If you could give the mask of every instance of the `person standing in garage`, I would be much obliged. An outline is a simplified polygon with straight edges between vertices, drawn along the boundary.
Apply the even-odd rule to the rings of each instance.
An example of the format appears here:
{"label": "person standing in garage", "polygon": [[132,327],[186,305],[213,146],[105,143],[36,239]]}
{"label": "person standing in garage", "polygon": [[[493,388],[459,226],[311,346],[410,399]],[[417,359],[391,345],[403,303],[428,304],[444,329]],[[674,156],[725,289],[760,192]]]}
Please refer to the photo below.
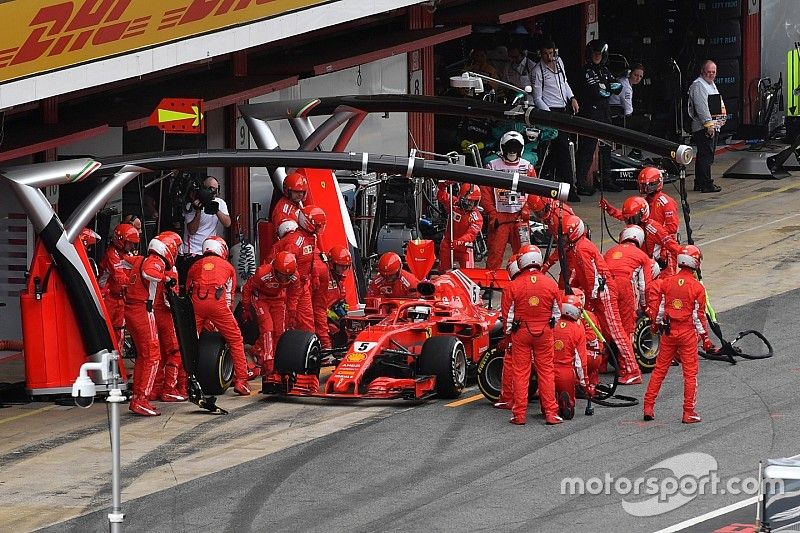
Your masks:
{"label": "person standing in garage", "polygon": [[713,61],[708,60],[703,63],[700,76],[693,81],[688,90],[688,110],[691,118],[692,140],[693,144],[697,146],[697,152],[695,160],[695,171],[694,190],[704,193],[713,193],[722,191],[721,187],[715,184],[711,172],[711,167],[714,162],[715,154],[720,128],[724,125],[726,112],[724,103],[715,84],[717,66]]}

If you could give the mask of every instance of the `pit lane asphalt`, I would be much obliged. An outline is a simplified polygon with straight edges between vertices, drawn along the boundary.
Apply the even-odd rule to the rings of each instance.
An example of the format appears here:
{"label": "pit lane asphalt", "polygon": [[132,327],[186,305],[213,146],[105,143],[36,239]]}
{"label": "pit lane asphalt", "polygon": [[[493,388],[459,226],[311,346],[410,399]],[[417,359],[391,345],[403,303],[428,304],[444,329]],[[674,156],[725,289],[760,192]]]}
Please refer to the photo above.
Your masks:
{"label": "pit lane asphalt", "polygon": [[[123,506],[128,531],[235,531],[523,530],[653,531],[743,499],[735,495],[700,496],[678,510],[650,519],[632,518],[621,508],[622,495],[563,497],[559,490],[563,477],[624,476],[635,479],[660,460],[685,452],[706,452],[717,458],[721,478],[754,475],[758,459],[800,454],[793,435],[800,412],[795,406],[798,363],[793,312],[800,296],[794,291],[799,274],[797,209],[800,178],[779,181],[718,180],[726,190],[714,195],[691,194],[694,237],[703,246],[706,283],[717,311],[739,307],[721,315],[726,332],[763,328],[778,354],[771,362],[744,362],[734,367],[704,360],[701,365],[699,408],[705,422],[695,426],[680,425],[680,379],[674,367],[661,394],[655,423],[643,425],[639,410],[597,408],[594,418],[582,417],[557,427],[545,427],[537,417],[520,429],[507,424],[507,413],[496,411],[480,400],[448,408],[441,400],[422,405],[371,403],[330,405],[319,401],[285,402],[227,396],[220,403],[232,412],[228,417],[214,417],[194,412],[185,405],[166,405],[162,417],[144,420],[123,414]],[[0,410],[0,529],[27,531],[51,524],[49,531],[105,531],[110,498],[108,438],[102,404],[87,411],[42,403]],[[598,236],[600,224],[595,196],[576,206]],[[624,392],[641,397],[645,386],[624,388]],[[630,193],[609,195],[617,205]],[[723,171],[731,162],[717,157]],[[613,220],[609,222],[615,234],[620,226]],[[95,510],[79,519],[62,520]],[[477,393],[465,390],[464,400]]]}
{"label": "pit lane asphalt", "polygon": [[[755,476],[759,459],[797,454],[796,428],[800,422],[796,383],[800,373],[794,313],[785,311],[800,307],[800,291],[796,290],[728,311],[719,317],[729,332],[750,328],[762,329],[772,341],[777,356],[769,362],[744,361],[737,365],[701,360],[698,408],[705,421],[689,426],[680,424],[681,390],[678,368],[672,368],[658,401],[655,422],[642,423],[640,408],[597,408],[593,418],[578,413],[575,420],[547,428],[534,405],[526,427],[510,426],[507,412],[492,409],[487,402],[473,402],[449,409],[441,400],[413,408],[393,407],[346,429],[123,504],[127,528],[134,531],[644,531],[656,530],[745,498],[741,495],[702,495],[675,510],[659,516],[643,518],[627,515],[621,506],[622,495],[561,495],[561,484],[564,477],[643,477],[652,465],[682,453],[703,451],[717,459],[720,479]],[[49,528],[43,531],[103,531],[106,527],[105,509]],[[148,468],[168,468],[173,457],[167,444],[160,455],[149,458]],[[270,420],[287,403],[261,400],[257,411]],[[127,482],[144,472],[142,466],[126,466]],[[98,503],[107,497],[109,488],[100,486],[94,496]],[[625,387],[624,392],[642,395],[644,386]]]}

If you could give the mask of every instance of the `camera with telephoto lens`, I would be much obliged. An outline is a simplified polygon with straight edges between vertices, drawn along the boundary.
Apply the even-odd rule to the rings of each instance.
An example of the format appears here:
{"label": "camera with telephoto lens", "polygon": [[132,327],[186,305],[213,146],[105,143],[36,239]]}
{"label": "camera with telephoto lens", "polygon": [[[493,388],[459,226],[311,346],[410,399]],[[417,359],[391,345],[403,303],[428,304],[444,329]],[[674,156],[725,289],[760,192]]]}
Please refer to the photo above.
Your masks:
{"label": "camera with telephoto lens", "polygon": [[219,210],[219,203],[215,201],[216,195],[215,189],[211,187],[202,187],[197,192],[197,198],[202,205],[205,214],[216,215]]}

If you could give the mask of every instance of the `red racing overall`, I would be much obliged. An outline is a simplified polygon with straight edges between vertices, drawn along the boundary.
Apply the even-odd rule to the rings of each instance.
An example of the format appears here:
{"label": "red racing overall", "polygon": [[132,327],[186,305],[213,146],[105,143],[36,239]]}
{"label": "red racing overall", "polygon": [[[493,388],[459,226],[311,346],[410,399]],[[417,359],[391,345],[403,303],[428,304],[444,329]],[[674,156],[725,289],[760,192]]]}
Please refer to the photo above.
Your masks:
{"label": "red racing overall", "polygon": [[532,361],[536,368],[540,403],[548,423],[559,423],[558,409],[555,397],[553,350],[553,330],[549,322],[556,322],[560,316],[560,294],[556,282],[538,269],[530,269],[520,273],[504,290],[501,305],[506,335],[510,335],[511,348],[510,352],[511,362],[510,368],[512,375],[510,397],[512,404],[511,408],[513,416],[512,423],[525,424],[528,403],[528,395]]}
{"label": "red racing overall", "polygon": [[555,389],[556,397],[560,398],[562,392],[566,392],[569,398],[569,406],[574,409],[576,401],[576,388],[578,384],[586,386],[586,379],[588,360],[588,354],[586,348],[586,336],[583,324],[562,316],[553,331]]}
{"label": "red racing overall", "polygon": [[[522,244],[528,244],[520,240],[520,226],[528,224],[527,209],[523,209],[527,198],[526,194],[481,185],[482,198],[480,204],[488,218],[488,255],[486,263],[486,269],[500,269],[507,244],[511,244],[513,253],[517,253]],[[517,173],[522,176],[536,177],[536,173],[532,165],[523,158],[513,163],[506,163],[501,157],[490,162],[486,165],[488,169],[513,173]]]}
{"label": "red racing overall", "polygon": [[288,233],[274,245],[268,259],[273,259],[278,252],[285,251],[294,254],[297,261],[297,274],[298,282],[290,285],[287,291],[287,329],[301,329],[312,333],[316,332],[312,301],[312,273],[315,261],[319,261],[320,253],[317,248],[315,235],[300,227],[294,231]]}
{"label": "red racing overall", "polygon": [[[269,263],[262,263],[254,275],[247,280],[242,291],[242,305],[248,315],[251,304],[254,310],[259,329],[259,337],[256,343],[255,350],[256,356],[261,364],[263,377],[267,375],[273,370],[275,349],[279,338],[285,330],[287,285],[280,284],[273,272],[273,266]],[[294,280],[290,285],[296,285],[298,281]]]}
{"label": "red racing overall", "polygon": [[451,224],[453,237],[452,246],[453,257],[458,263],[461,268],[474,268],[474,258],[473,245],[482,228],[483,218],[478,209],[467,211],[458,206],[458,199],[446,191],[446,186],[440,185],[437,195],[437,200],[442,203],[449,214],[448,222],[439,250],[440,272],[444,272],[452,267],[450,260],[451,242],[450,238]]}
{"label": "red racing overall", "polygon": [[613,276],[617,297],[617,304],[622,326],[628,337],[632,339],[636,324],[638,309],[645,310],[646,306],[645,288],[652,278],[651,259],[632,242],[623,242],[611,248],[605,253],[604,258]]}
{"label": "red racing overall", "polygon": [[122,355],[122,349],[125,324],[125,297],[128,281],[130,264],[129,263],[130,256],[126,255],[117,247],[112,245],[107,248],[104,256],[98,266],[98,282],[107,312],[115,332],[116,350]]}

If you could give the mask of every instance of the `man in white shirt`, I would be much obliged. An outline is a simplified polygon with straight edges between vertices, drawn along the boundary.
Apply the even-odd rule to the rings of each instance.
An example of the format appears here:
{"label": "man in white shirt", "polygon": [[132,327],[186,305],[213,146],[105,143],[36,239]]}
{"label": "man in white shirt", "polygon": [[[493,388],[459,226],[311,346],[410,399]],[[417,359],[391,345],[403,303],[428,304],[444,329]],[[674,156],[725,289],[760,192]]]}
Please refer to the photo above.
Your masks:
{"label": "man in white shirt", "polygon": [[178,268],[181,282],[183,282],[187,271],[195,259],[202,257],[202,245],[205,239],[218,234],[217,230],[219,223],[226,228],[231,226],[231,219],[226,201],[218,197],[219,189],[219,182],[214,176],[208,176],[204,181],[200,190],[192,191],[184,210],[184,225],[183,244],[181,250],[181,256],[178,262]]}
{"label": "man in white shirt", "polygon": [[[726,112],[725,106],[714,82],[716,77],[717,67],[713,61],[707,60],[703,65],[700,76],[693,81],[689,88],[689,114],[692,119],[692,141],[697,147],[695,162],[695,171],[694,190],[706,193],[720,192],[722,188],[712,182],[711,167],[714,161],[715,152],[719,131],[725,122]],[[709,105],[711,101],[715,101],[714,109]]]}
{"label": "man in white shirt", "polygon": [[[540,48],[541,61],[533,67],[531,85],[534,105],[539,109],[560,113],[577,114],[579,110],[579,105],[567,80],[566,74],[562,60],[556,56],[555,44],[551,41],[545,41]],[[544,163],[540,173],[541,177],[572,184],[569,201],[580,201],[575,191],[569,147],[569,135],[565,132],[559,132],[559,136],[550,142],[551,151]]]}

